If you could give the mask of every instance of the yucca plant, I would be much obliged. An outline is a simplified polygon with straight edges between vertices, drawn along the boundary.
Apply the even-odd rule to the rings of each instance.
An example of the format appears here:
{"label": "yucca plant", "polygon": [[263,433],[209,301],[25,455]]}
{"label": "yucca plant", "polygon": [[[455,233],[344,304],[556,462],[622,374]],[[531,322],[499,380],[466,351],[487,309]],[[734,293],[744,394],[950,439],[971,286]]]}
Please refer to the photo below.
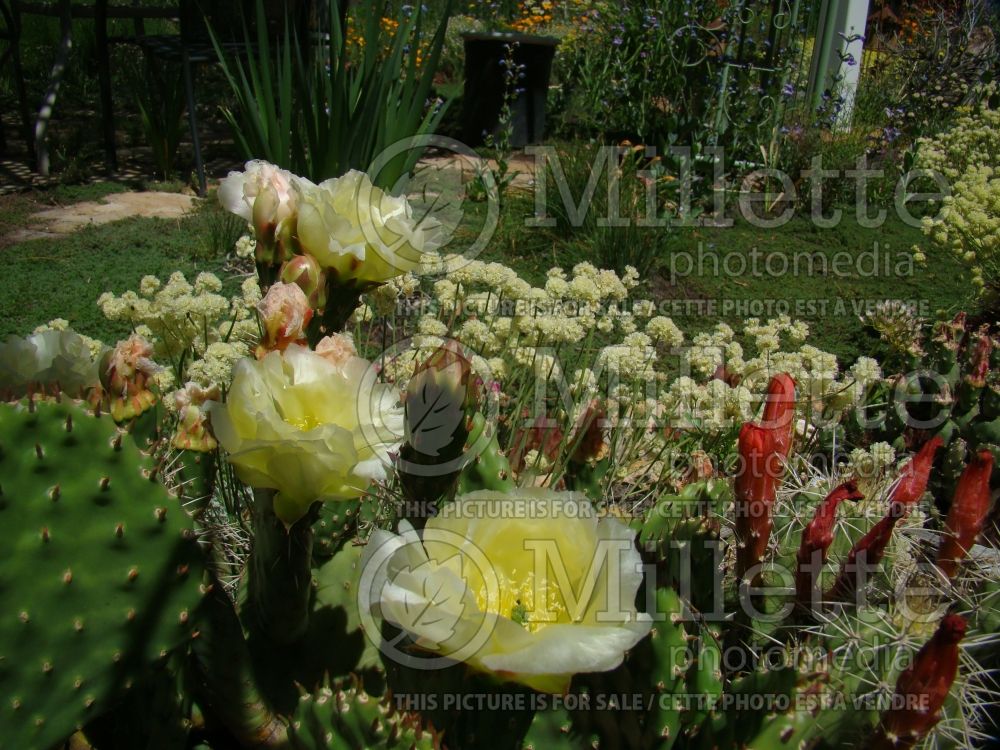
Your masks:
{"label": "yucca plant", "polygon": [[[262,158],[316,181],[338,176],[352,169],[368,169],[379,154],[393,144],[433,132],[444,113],[446,104],[431,102],[433,77],[438,65],[450,10],[449,2],[427,44],[423,46],[425,17],[419,6],[406,13],[378,4],[360,4],[356,11],[359,44],[351,44],[348,29],[335,8],[330,8],[328,37],[313,38],[286,21],[283,34],[277,40],[269,38],[262,0],[257,0],[255,32],[244,26],[246,45],[257,49],[255,57],[229,56],[213,34],[213,42],[238,106],[222,111],[232,127],[237,145],[247,158]],[[390,188],[413,168],[423,148],[406,148],[371,175],[376,186]],[[392,31],[385,30],[382,14],[401,19]]]}

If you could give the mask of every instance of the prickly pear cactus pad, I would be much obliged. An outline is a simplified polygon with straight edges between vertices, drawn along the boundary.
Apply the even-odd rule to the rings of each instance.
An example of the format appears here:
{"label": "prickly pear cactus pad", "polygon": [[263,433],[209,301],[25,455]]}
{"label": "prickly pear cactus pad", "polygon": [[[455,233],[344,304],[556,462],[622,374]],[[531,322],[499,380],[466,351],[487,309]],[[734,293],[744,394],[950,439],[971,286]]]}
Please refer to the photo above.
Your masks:
{"label": "prickly pear cactus pad", "polygon": [[68,400],[0,404],[0,545],[5,550],[0,576],[0,743],[2,750],[46,750],[107,709],[148,666],[191,638],[194,613],[201,599],[201,557],[192,527],[178,501],[157,481],[153,461],[139,450],[130,436],[119,431],[109,415],[96,417]]}

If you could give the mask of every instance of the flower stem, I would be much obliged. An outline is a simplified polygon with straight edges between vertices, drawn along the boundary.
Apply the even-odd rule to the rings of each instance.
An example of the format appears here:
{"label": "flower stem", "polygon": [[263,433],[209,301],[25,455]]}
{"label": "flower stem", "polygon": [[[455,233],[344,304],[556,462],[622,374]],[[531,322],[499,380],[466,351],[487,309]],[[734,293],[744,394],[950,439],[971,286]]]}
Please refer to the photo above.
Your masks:
{"label": "flower stem", "polygon": [[292,643],[302,636],[308,627],[310,602],[312,593],[311,568],[313,541],[313,526],[317,513],[318,503],[308,513],[288,528],[274,513],[274,490],[255,488],[253,515],[254,546],[250,561],[249,595],[254,625],[268,638],[278,643]]}

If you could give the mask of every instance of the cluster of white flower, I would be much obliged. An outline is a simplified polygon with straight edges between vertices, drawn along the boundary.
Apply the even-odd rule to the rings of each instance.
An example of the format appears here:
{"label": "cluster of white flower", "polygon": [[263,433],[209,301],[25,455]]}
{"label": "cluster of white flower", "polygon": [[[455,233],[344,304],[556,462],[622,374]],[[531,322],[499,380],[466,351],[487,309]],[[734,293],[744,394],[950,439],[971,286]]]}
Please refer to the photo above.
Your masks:
{"label": "cluster of white flower", "polygon": [[98,306],[109,320],[128,322],[136,332],[154,344],[155,357],[164,364],[169,363],[173,366],[158,375],[158,385],[165,389],[177,382],[194,381],[204,386],[228,385],[234,363],[249,353],[259,337],[259,329],[254,310],[262,295],[256,279],[252,277],[243,282],[240,294],[229,298],[222,295],[223,283],[212,273],[200,273],[192,285],[181,272],[174,272],[165,283],[155,276],[146,276],[141,280],[139,293],[127,291],[120,295],[105,292],[98,300]]}
{"label": "cluster of white flower", "polygon": [[[623,276],[580,262],[568,272],[560,267],[549,270],[542,286],[533,286],[503,264],[474,261],[451,255],[435,259],[435,269],[447,276],[433,283],[427,297],[421,297],[416,278],[405,277],[384,292],[386,300],[354,318],[359,323],[409,298],[418,314],[408,333],[414,336],[411,351],[385,364],[387,380],[404,383],[416,365],[444,338],[454,338],[486,360],[486,369],[509,396],[549,381],[584,404],[607,388],[607,395],[618,404],[618,416],[670,428],[716,434],[734,430],[758,413],[770,377],[787,371],[798,384],[801,411],[806,416],[844,409],[863,397],[865,386],[881,380],[881,369],[874,359],[862,358],[844,373],[835,356],[806,343],[809,325],[784,315],[770,320],[748,319],[739,332],[723,322],[695,336],[685,349],[685,334],[649,300],[630,300],[639,276],[630,268]],[[674,365],[678,348],[682,377],[677,377]]]}
{"label": "cluster of white flower", "polygon": [[995,280],[1000,268],[1000,170],[997,166],[997,155],[1000,151],[1000,110],[989,107],[989,96],[985,96],[982,104],[974,110],[968,110],[945,132],[932,139],[920,139],[916,167],[936,171],[951,181],[951,194],[943,198],[941,209],[936,217],[924,217],[922,230],[937,244],[949,249],[972,268],[974,284],[982,288],[988,279]]}
{"label": "cluster of white flower", "polygon": [[915,313],[914,309],[901,300],[886,300],[877,304],[874,309],[861,316],[862,322],[872,327],[880,337],[897,351],[913,357],[923,356],[923,323]]}
{"label": "cluster of white flower", "polygon": [[256,238],[251,234],[245,234],[236,241],[234,249],[236,256],[241,259],[250,259],[254,258],[256,249]]}
{"label": "cluster of white flower", "polygon": [[[740,341],[731,327],[724,323],[718,323],[713,331],[700,333],[693,337],[691,346],[683,352],[683,359],[692,374],[705,378],[718,376],[728,381],[738,380],[754,387],[763,385],[776,373],[787,372],[813,396],[821,396],[842,386],[837,382],[839,367],[836,356],[803,343],[809,334],[808,325],[801,321],[793,321],[787,316],[780,316],[762,323],[758,318],[745,320]],[[749,359],[745,358],[745,348],[756,349],[756,356]]]}
{"label": "cluster of white flower", "polygon": [[753,417],[760,399],[744,385],[731,386],[719,379],[713,379],[701,384],[686,376],[681,376],[672,382],[667,391],[661,398],[664,409],[663,414],[670,425],[676,429],[691,430],[713,435],[732,429]]}
{"label": "cluster of white flower", "polygon": [[[432,260],[423,270],[446,275],[433,284],[429,300],[432,306],[431,317],[436,316],[442,325],[431,324],[426,314],[418,321],[417,332],[452,336],[487,357],[497,357],[505,353],[532,368],[537,348],[578,347],[596,334],[609,334],[616,330],[624,336],[638,331],[637,319],[647,318],[655,313],[655,305],[647,299],[629,304],[629,294],[638,284],[638,274],[631,268],[621,277],[613,271],[598,269],[590,263],[578,263],[569,274],[562,268],[551,268],[543,286],[536,288],[504,264],[468,260],[458,255],[446,255]],[[660,319],[655,336],[669,343],[677,340],[678,333],[668,319]],[[396,304],[399,298],[414,295],[416,283],[383,292],[391,304]],[[372,302],[372,310],[364,310],[355,315],[355,321],[369,320],[372,312],[384,315],[388,306]],[[600,342],[592,342],[596,350]]]}

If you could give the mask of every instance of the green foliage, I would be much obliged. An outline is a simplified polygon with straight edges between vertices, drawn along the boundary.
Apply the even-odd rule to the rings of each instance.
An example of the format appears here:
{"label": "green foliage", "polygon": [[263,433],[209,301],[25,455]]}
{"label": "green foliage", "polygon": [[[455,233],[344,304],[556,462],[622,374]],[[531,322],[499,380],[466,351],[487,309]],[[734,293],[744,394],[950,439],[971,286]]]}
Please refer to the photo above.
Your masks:
{"label": "green foliage", "polygon": [[139,114],[139,118],[146,144],[150,147],[157,176],[165,181],[175,178],[174,163],[183,130],[183,116],[185,107],[183,78],[180,68],[158,64],[151,58],[146,61],[143,71],[131,69],[131,88]]}
{"label": "green foliage", "polygon": [[0,405],[0,515],[4,548],[16,551],[5,566],[0,595],[5,616],[0,627],[2,649],[0,684],[7,699],[0,715],[0,736],[13,747],[49,747],[104,711],[157,660],[192,638],[192,623],[201,598],[201,559],[191,524],[176,500],[155,479],[155,464],[107,417],[96,418],[69,401]]}
{"label": "green foliage", "polygon": [[951,321],[940,320],[932,328],[928,337],[919,326],[910,332],[910,341],[924,347],[925,352],[911,356],[900,380],[881,383],[867,397],[866,414],[870,424],[870,434],[863,436],[852,433],[851,437],[857,441],[878,440],[891,443],[899,452],[913,446],[915,425],[924,427],[918,435],[941,437],[944,448],[931,479],[932,487],[941,498],[951,498],[956,483],[969,458],[984,448],[991,450],[996,458],[1000,459],[1000,342],[987,328],[973,329],[962,314]]}
{"label": "green foliage", "polygon": [[[386,148],[404,139],[433,132],[444,111],[439,104],[427,105],[446,30],[448,11],[444,13],[430,39],[424,58],[418,61],[418,49],[426,40],[423,12],[416,10],[400,15],[401,22],[389,40],[381,24],[383,7],[374,3],[357,5],[357,21],[363,41],[360,51],[353,50],[334,3],[330,5],[330,44],[320,44],[285,25],[283,39],[273,43],[268,37],[262,0],[257,1],[255,37],[247,36],[259,51],[251,60],[228,57],[216,41],[218,55],[237,102],[237,111],[223,109],[241,150],[247,158],[262,158],[315,181],[341,175],[352,168],[366,170]],[[393,158],[372,178],[377,186],[390,190],[411,171],[423,149],[414,147]]]}

